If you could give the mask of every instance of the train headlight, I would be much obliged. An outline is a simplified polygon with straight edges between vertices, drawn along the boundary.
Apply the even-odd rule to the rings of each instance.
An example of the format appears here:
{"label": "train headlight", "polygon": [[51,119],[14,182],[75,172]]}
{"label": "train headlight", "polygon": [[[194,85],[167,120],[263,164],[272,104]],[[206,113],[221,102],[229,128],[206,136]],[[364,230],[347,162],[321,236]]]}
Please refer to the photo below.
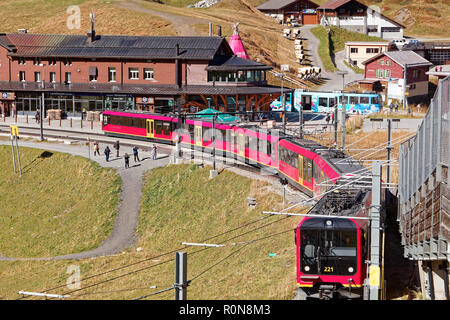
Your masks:
{"label": "train headlight", "polygon": [[310,272],[310,267],[309,266],[305,266],[304,269],[304,270],[308,272],[309,270]]}
{"label": "train headlight", "polygon": [[353,267],[349,267],[348,270],[349,273],[353,273],[354,272],[354,268]]}

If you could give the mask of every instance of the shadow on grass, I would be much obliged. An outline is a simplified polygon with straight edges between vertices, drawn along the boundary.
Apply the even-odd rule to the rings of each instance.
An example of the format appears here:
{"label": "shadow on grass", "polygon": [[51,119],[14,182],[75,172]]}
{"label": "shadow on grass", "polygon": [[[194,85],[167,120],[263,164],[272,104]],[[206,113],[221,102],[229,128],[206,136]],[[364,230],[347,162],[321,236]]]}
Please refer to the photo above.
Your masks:
{"label": "shadow on grass", "polygon": [[22,169],[24,170],[23,174],[24,174],[30,171],[37,166],[46,159],[52,157],[53,155],[53,153],[48,151],[43,151],[39,156],[32,160],[29,164],[25,165]]}

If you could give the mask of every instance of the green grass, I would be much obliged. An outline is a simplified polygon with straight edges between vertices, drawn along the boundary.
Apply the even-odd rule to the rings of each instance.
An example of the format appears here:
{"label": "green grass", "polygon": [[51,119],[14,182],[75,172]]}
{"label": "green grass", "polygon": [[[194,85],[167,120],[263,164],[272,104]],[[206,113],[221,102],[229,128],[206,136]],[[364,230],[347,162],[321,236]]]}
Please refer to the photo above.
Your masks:
{"label": "green grass", "polygon": [[338,70],[334,64],[331,58],[330,51],[331,44],[329,40],[330,40],[327,31],[328,30],[323,27],[319,26],[319,27],[312,28],[311,31],[315,37],[319,39],[320,42],[318,50],[318,53],[321,59],[324,66],[325,70],[332,72],[336,71]]}
{"label": "green grass", "polygon": [[108,237],[112,229],[120,194],[120,177],[111,169],[104,169],[95,163],[81,157],[63,153],[50,152],[44,153],[44,150],[20,147],[20,154],[22,170],[22,176],[13,173],[11,147],[0,146],[0,214],[0,240],[0,253],[9,257],[46,257],[79,252],[95,248]]}
{"label": "green grass", "polygon": [[[145,176],[141,211],[138,230],[140,238],[136,246],[114,256],[74,261],[28,261],[2,262],[0,270],[0,299],[16,299],[18,290],[39,291],[60,286],[51,292],[66,293],[70,291],[65,287],[67,267],[74,264],[81,267],[82,290],[72,293],[72,299],[131,299],[169,287],[174,281],[174,249],[188,253],[188,279],[195,279],[190,283],[188,295],[189,300],[208,299],[214,300],[221,299],[291,299],[295,293],[295,245],[293,239],[293,230],[299,222],[299,218],[262,215],[262,210],[280,210],[282,201],[281,196],[273,194],[264,182],[251,180],[226,170],[213,179],[209,179],[209,168],[199,168],[193,165],[172,165],[167,167],[154,169]],[[182,247],[181,242],[203,242],[208,243],[224,243],[228,246],[218,248]],[[148,299],[173,300],[173,290]],[[246,205],[248,195],[257,198],[257,205],[253,210]],[[246,245],[230,245],[231,243],[246,242],[251,240],[258,240]],[[106,273],[89,279],[92,275]],[[275,253],[275,257],[270,257],[269,253]],[[157,285],[156,289],[148,288]],[[137,246],[143,250],[137,251]]]}
{"label": "green grass", "polygon": [[350,68],[356,73],[360,74],[364,74],[365,73],[364,69],[359,68],[351,65],[346,61],[344,59],[344,64]]}
{"label": "green grass", "polygon": [[[327,71],[333,72],[338,70],[332,61],[332,57],[338,52],[344,50],[345,46],[345,42],[352,41],[387,41],[377,37],[368,36],[364,34],[353,32],[333,26],[326,28],[322,26],[318,26],[310,30],[320,41],[318,52],[324,66]],[[364,71],[356,71],[354,72],[360,73],[364,73]],[[331,33],[328,35],[327,30]]]}

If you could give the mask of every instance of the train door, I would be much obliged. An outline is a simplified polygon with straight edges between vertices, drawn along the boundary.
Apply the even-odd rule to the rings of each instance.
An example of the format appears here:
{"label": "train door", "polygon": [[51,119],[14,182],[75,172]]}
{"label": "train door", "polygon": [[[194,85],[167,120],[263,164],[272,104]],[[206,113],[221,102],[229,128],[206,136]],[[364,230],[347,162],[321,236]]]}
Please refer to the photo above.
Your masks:
{"label": "train door", "polygon": [[299,177],[298,181],[300,185],[303,185],[303,156],[299,155]]}
{"label": "train door", "polygon": [[194,129],[195,140],[195,144],[198,146],[202,146],[202,137],[203,139],[202,132],[202,127],[200,126],[195,126]]}
{"label": "train door", "polygon": [[147,135],[145,135],[149,138],[154,138],[155,128],[154,120],[152,119],[147,119],[146,124],[146,131]]}
{"label": "train door", "polygon": [[239,133],[238,140],[238,150],[239,156],[245,157],[245,135],[243,133]]}

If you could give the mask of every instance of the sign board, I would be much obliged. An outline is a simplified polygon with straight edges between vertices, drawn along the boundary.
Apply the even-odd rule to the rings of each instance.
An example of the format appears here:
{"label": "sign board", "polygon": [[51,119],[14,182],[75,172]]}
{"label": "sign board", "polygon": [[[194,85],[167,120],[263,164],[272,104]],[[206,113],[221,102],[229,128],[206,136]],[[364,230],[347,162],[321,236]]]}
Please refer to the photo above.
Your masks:
{"label": "sign board", "polygon": [[289,64],[284,64],[280,65],[281,72],[282,71],[289,72]]}
{"label": "sign board", "polygon": [[380,267],[376,265],[373,265],[369,267],[369,285],[373,287],[379,287],[380,285]]}
{"label": "sign board", "polygon": [[19,127],[11,125],[10,127],[11,131],[11,136],[14,136],[19,137],[19,133],[18,128]]}
{"label": "sign board", "polygon": [[15,98],[14,92],[1,92],[0,96],[0,100],[14,100]]}

